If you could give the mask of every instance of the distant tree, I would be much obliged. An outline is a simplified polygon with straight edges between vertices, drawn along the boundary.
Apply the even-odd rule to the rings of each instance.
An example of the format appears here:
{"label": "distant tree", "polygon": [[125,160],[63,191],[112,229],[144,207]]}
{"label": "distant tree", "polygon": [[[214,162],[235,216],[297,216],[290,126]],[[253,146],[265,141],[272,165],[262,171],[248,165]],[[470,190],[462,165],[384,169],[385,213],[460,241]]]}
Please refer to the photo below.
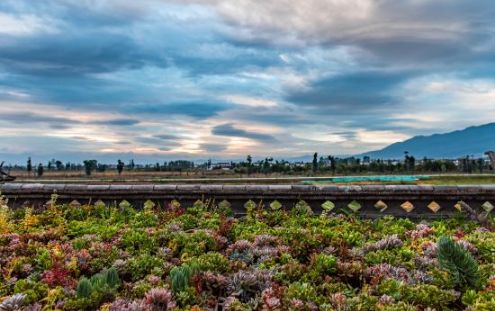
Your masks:
{"label": "distant tree", "polygon": [[124,168],[124,162],[119,159],[117,165],[117,170],[119,175],[121,175]]}
{"label": "distant tree", "polygon": [[32,167],[32,161],[30,156],[27,161],[27,171],[30,176],[33,168]]}
{"label": "distant tree", "polygon": [[63,164],[60,160],[56,160],[58,161],[55,161],[55,165],[57,170],[59,171],[63,170]]}
{"label": "distant tree", "polygon": [[47,166],[48,170],[51,170],[52,168],[52,163],[53,162],[49,161]]}
{"label": "distant tree", "polygon": [[134,170],[135,166],[134,160],[132,159],[131,159],[129,164],[129,168],[132,170]]}
{"label": "distant tree", "polygon": [[334,156],[328,156],[328,158],[330,162],[330,168],[332,172],[332,174],[335,174],[336,170],[336,160]]}
{"label": "distant tree", "polygon": [[405,151],[404,154],[405,154],[404,165],[406,170],[409,171],[414,171],[415,167],[415,159],[413,156],[409,156],[409,152],[407,151]]}
{"label": "distant tree", "polygon": [[265,158],[265,160],[263,162],[263,171],[266,175],[267,174],[270,172],[271,168],[271,163],[273,160],[273,158]]}
{"label": "distant tree", "polygon": [[248,175],[250,175],[252,166],[252,159],[251,155],[248,155],[246,159],[247,161],[247,171]]}
{"label": "distant tree", "polygon": [[312,168],[314,174],[315,173],[318,171],[318,153],[314,153],[312,164]]}
{"label": "distant tree", "polygon": [[37,168],[37,173],[38,177],[39,177],[43,176],[44,170],[43,166],[40,162]]}
{"label": "distant tree", "polygon": [[98,163],[97,166],[97,171],[100,172],[104,172],[106,171],[108,166],[106,164],[102,164]]}
{"label": "distant tree", "polygon": [[409,167],[410,171],[414,172],[415,168],[415,163],[416,161],[414,156],[410,156],[409,159]]}
{"label": "distant tree", "polygon": [[483,173],[484,164],[484,160],[481,158],[479,158],[477,162],[477,165],[480,173]]}
{"label": "distant tree", "polygon": [[90,176],[92,171],[96,168],[97,168],[97,161],[95,160],[84,160],[83,162],[85,170],[85,174],[88,176]]}

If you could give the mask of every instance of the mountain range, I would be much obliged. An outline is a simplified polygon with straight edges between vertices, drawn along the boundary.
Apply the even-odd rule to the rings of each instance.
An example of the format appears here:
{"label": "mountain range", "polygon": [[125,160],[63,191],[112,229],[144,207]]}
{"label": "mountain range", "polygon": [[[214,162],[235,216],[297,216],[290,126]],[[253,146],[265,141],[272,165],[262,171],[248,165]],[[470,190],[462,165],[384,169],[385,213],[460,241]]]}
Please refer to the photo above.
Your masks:
{"label": "mountain range", "polygon": [[411,155],[417,158],[421,158],[425,157],[432,158],[453,158],[464,157],[468,155],[478,157],[483,155],[486,151],[495,150],[495,123],[491,123],[482,125],[469,127],[461,130],[440,134],[435,134],[428,136],[416,136],[404,141],[392,144],[380,150],[372,151],[358,155],[359,157],[368,156],[372,158],[390,159],[395,158],[395,159],[404,157],[404,152],[407,151]]}

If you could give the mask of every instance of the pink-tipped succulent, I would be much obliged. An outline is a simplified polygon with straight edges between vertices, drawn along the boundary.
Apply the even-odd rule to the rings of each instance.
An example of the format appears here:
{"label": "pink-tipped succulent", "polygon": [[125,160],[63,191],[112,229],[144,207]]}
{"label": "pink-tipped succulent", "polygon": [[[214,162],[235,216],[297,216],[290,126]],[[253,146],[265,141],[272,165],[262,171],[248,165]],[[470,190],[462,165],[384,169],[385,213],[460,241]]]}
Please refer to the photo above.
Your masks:
{"label": "pink-tipped succulent", "polygon": [[176,307],[176,303],[173,298],[172,292],[170,290],[163,288],[153,288],[145,294],[145,296],[143,299],[143,305],[147,310],[152,311],[163,311],[170,310]]}

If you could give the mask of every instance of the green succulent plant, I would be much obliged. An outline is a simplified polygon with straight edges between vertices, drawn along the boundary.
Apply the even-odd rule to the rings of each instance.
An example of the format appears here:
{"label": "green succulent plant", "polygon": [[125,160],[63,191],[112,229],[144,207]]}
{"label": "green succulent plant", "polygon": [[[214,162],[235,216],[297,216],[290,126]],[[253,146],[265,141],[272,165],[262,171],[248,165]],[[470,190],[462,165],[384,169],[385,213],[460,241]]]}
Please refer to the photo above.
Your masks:
{"label": "green succulent plant", "polygon": [[93,287],[91,281],[85,277],[82,277],[79,281],[76,289],[76,293],[78,298],[88,298],[91,294],[93,290]]}
{"label": "green succulent plant", "polygon": [[117,270],[113,267],[112,267],[105,271],[105,275],[106,283],[107,283],[109,287],[114,288],[118,287],[120,284],[120,279]]}
{"label": "green succulent plant", "polygon": [[195,267],[191,265],[184,264],[173,268],[170,272],[170,278],[172,286],[172,290],[175,294],[185,290],[189,286],[192,277],[196,271]]}
{"label": "green succulent plant", "polygon": [[437,254],[439,263],[441,268],[448,271],[456,284],[462,288],[470,287],[471,288],[478,288],[480,284],[480,275],[477,261],[473,257],[468,251],[448,237],[442,236],[438,241],[437,245],[438,249]]}

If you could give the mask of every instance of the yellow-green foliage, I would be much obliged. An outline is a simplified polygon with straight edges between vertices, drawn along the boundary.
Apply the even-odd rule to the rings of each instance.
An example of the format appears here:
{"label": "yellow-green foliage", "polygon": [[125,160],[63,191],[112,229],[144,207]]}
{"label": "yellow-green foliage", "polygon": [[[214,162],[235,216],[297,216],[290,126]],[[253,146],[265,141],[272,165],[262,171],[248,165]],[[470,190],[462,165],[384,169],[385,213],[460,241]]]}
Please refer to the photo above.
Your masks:
{"label": "yellow-green foliage", "polygon": [[9,222],[9,209],[7,205],[8,202],[6,198],[0,194],[0,234],[2,234],[9,233],[11,229],[11,225]]}

